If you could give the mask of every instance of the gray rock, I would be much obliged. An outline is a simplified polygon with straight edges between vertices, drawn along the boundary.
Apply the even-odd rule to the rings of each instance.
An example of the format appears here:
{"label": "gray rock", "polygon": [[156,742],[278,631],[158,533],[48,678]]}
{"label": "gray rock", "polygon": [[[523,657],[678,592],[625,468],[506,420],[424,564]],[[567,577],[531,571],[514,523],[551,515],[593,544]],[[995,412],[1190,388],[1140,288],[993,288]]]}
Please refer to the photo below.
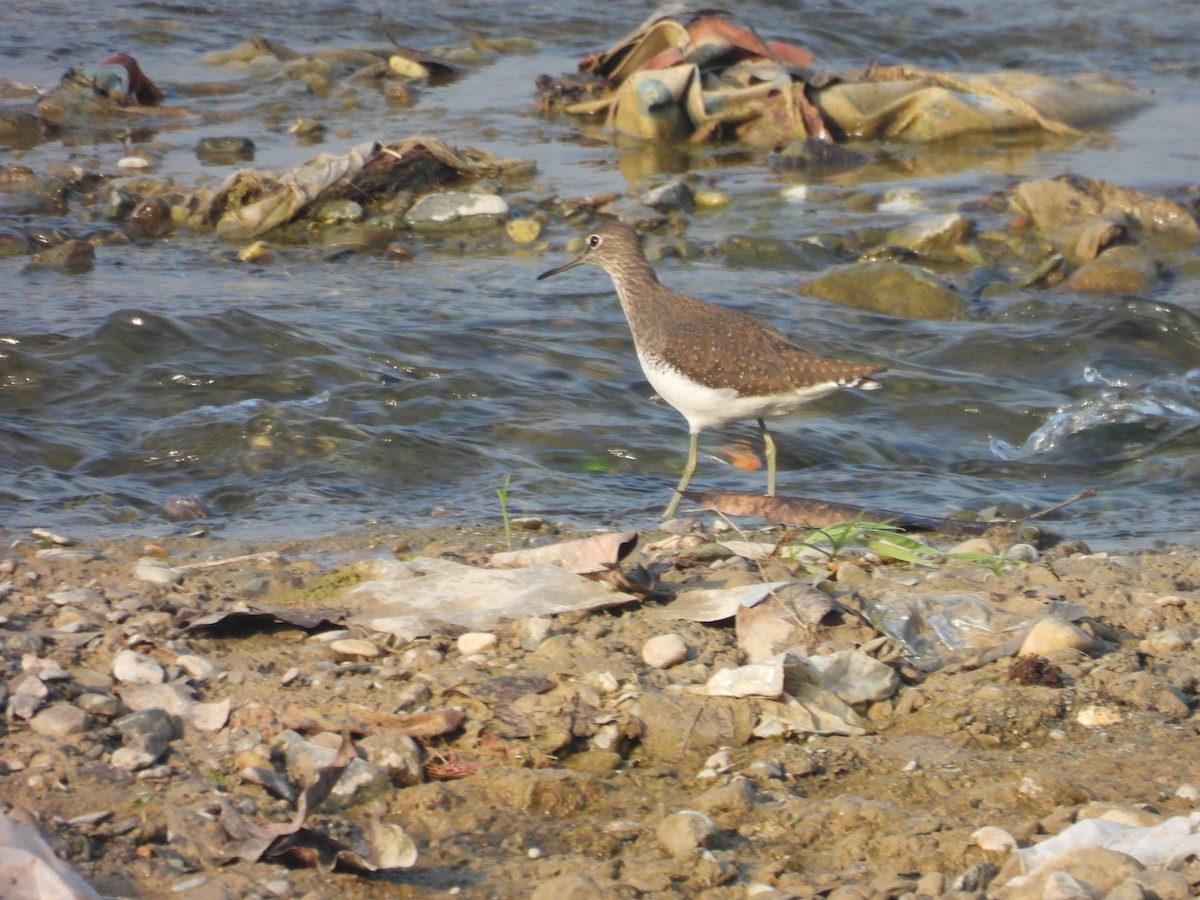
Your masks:
{"label": "gray rock", "polygon": [[240,776],[246,782],[259,785],[276,797],[292,803],[296,800],[296,791],[284,775],[274,769],[267,766],[253,766],[241,769]]}
{"label": "gray rock", "polygon": [[[339,806],[345,808],[364,801],[385,792],[391,788],[391,782],[387,772],[379,766],[356,757],[350,763],[330,793],[330,801]],[[285,730],[276,739],[276,743],[284,748],[286,770],[292,781],[306,786],[315,780],[319,769],[332,763],[336,755],[336,750],[306,740],[295,731]]]}
{"label": "gray rock", "polygon": [[167,750],[170,741],[180,736],[181,731],[177,722],[162,708],[153,707],[129,714],[116,721],[114,726],[122,736],[124,745],[151,755],[153,763]]}
{"label": "gray rock", "polygon": [[33,675],[26,674],[20,677],[15,687],[10,687],[10,692],[7,709],[10,716],[29,720],[38,710],[49,695],[49,690],[41,679]]}
{"label": "gray rock", "polygon": [[133,686],[118,690],[121,699],[130,710],[138,710],[158,707],[175,716],[184,717],[195,702],[195,692],[187,685],[176,683],[155,685]]}
{"label": "gray rock", "polygon": [[651,189],[644,193],[641,198],[641,202],[648,206],[656,209],[681,210],[690,208],[693,204],[694,194],[690,186],[681,179],[676,179]]}
{"label": "gray rock", "polygon": [[521,649],[531,652],[536,650],[549,636],[552,624],[551,619],[536,616],[528,619],[522,632],[519,641]]}
{"label": "gray rock", "polygon": [[106,718],[111,718],[117,715],[123,710],[116,698],[104,694],[88,692],[80,695],[75,701],[76,705],[91,715]]}
{"label": "gray rock", "polygon": [[366,737],[358,742],[358,747],[365,751],[368,761],[384,770],[394,783],[406,785],[416,784],[424,781],[423,766],[423,755],[418,744],[410,736],[380,733]]}
{"label": "gray rock", "polygon": [[814,682],[846,703],[851,705],[885,699],[893,695],[899,687],[899,677],[893,668],[860,651],[837,651],[827,656],[814,656],[807,658],[806,662]]}

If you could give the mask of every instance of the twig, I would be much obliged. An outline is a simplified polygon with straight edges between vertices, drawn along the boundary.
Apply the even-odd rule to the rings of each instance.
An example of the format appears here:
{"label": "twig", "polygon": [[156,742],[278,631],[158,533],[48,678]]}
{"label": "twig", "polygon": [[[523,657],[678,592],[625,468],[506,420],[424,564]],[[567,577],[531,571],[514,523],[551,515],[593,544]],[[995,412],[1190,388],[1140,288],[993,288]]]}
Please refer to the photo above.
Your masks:
{"label": "twig", "polygon": [[1081,500],[1089,498],[1097,494],[1096,489],[1086,489],[1081,491],[1069,498],[1055,505],[1032,513],[1012,521],[1019,522],[1040,518]]}
{"label": "twig", "polygon": [[253,560],[278,558],[280,554],[274,550],[221,559],[182,565],[173,567],[177,571],[181,571],[210,568],[239,563]]}

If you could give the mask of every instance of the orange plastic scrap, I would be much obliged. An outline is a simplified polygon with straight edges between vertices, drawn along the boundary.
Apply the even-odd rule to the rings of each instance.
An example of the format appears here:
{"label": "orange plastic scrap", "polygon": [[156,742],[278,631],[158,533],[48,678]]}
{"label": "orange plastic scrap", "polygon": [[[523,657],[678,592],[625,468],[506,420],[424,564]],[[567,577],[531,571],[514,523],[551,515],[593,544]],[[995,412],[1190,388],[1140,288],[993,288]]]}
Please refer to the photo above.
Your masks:
{"label": "orange plastic scrap", "polygon": [[750,26],[739,26],[722,15],[708,14],[694,18],[687,24],[686,29],[691,39],[691,45],[687,54],[688,59],[703,67],[716,62],[728,66],[746,59],[769,59],[778,61],[790,66],[809,66],[812,62],[812,55],[805,50],[779,41],[763,42]]}

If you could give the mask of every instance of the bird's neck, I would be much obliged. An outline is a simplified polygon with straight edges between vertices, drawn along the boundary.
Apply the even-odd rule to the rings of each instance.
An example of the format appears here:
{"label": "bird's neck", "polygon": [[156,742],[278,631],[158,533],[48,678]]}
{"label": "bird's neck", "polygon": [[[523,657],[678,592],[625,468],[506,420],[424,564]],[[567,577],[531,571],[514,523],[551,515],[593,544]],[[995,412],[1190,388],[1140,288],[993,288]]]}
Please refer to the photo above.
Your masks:
{"label": "bird's neck", "polygon": [[659,285],[656,273],[647,261],[639,258],[623,260],[621,265],[610,270],[609,274],[625,314],[631,325],[639,318],[638,311],[650,303]]}

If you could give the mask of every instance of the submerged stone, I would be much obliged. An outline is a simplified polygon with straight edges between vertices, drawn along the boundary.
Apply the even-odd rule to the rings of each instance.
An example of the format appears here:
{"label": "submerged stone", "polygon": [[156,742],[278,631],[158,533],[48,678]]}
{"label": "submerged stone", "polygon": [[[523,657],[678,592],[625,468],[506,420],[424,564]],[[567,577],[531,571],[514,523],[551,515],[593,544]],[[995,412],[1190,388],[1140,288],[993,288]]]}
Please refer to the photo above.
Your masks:
{"label": "submerged stone", "polygon": [[797,287],[800,293],[859,309],[890,315],[923,320],[952,320],[965,313],[966,305],[961,295],[935,274],[919,267],[893,262],[867,262],[833,269]]}
{"label": "submerged stone", "polygon": [[1131,246],[1117,246],[1106,250],[1094,259],[1084,264],[1069,277],[1064,284],[1067,289],[1097,294],[1141,293],[1151,288],[1157,279],[1157,267],[1153,260],[1139,249]]}
{"label": "submerged stone", "polygon": [[418,199],[411,209],[405,214],[404,223],[417,231],[448,231],[476,229],[489,226],[499,217],[506,215],[509,209],[508,204],[500,196],[451,191],[426,195]]}

